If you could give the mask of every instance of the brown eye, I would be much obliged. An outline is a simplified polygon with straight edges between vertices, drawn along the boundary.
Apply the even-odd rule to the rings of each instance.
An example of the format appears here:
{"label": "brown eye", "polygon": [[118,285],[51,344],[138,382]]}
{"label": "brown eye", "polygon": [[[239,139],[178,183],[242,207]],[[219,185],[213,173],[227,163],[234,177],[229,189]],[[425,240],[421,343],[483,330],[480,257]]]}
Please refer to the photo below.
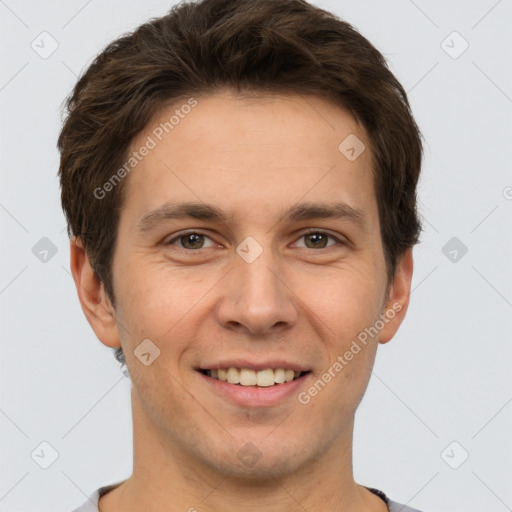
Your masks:
{"label": "brown eye", "polygon": [[[335,244],[338,240],[331,235],[323,232],[310,232],[310,233],[303,234],[299,240],[305,240],[305,248],[320,249],[326,248]],[[335,242],[329,244],[329,239],[333,240]]]}
{"label": "brown eye", "polygon": [[189,249],[200,249],[204,242],[204,236],[196,233],[191,233],[180,237],[183,247]]}
{"label": "brown eye", "polygon": [[202,249],[207,247],[211,247],[213,245],[211,242],[209,246],[205,246],[205,240],[209,240],[209,237],[200,233],[192,232],[183,234],[169,241],[166,245],[177,245],[183,249],[194,250]]}
{"label": "brown eye", "polygon": [[328,237],[324,234],[318,233],[314,233],[306,235],[305,234],[306,246],[307,246],[311,248],[318,248],[318,247],[322,248],[326,247]]}

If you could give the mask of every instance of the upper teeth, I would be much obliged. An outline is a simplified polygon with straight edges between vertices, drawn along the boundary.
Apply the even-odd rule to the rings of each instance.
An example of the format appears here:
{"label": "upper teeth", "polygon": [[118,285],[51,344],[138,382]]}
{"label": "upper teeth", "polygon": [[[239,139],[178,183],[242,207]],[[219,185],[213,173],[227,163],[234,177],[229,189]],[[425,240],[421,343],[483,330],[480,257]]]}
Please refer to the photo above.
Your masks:
{"label": "upper teeth", "polygon": [[288,369],[267,369],[256,371],[251,369],[230,367],[230,368],[207,370],[207,375],[213,378],[233,384],[239,384],[245,386],[256,386],[266,387],[291,381],[300,376],[301,372]]}

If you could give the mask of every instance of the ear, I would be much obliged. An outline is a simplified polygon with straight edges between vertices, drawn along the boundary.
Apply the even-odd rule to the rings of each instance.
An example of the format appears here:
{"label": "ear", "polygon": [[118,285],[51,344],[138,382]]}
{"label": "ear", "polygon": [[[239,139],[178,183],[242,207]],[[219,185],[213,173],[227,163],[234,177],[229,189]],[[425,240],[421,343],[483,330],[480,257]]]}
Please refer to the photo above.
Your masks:
{"label": "ear", "polygon": [[413,266],[412,248],[408,248],[403,254],[399,261],[398,261],[394,279],[389,285],[388,290],[387,299],[383,313],[384,327],[380,330],[379,342],[384,344],[390,341],[396,333],[406,314],[409,303]]}
{"label": "ear", "polygon": [[90,265],[89,259],[83,247],[82,241],[76,237],[72,237],[70,243],[70,265],[78,296],[82,309],[89,323],[100,341],[105,345],[112,348],[116,348],[121,346],[117,325],[115,318],[115,310],[105,292],[104,286]]}

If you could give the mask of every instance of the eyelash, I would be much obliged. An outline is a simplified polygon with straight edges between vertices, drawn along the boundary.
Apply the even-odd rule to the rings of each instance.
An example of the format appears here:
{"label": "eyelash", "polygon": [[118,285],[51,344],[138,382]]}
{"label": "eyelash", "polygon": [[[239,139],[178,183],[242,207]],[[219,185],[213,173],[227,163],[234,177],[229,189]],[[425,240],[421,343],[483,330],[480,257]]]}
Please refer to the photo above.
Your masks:
{"label": "eyelash", "polygon": [[[319,234],[324,235],[331,239],[335,240],[338,244],[343,246],[347,244],[338,238],[331,234],[327,232],[317,229],[311,228],[307,231],[302,233],[297,240],[299,240],[304,237],[308,235],[315,234]],[[177,241],[189,235],[194,234],[202,236],[208,238],[212,239],[207,235],[198,231],[192,230],[187,232],[182,233],[165,243],[166,247],[172,245]],[[190,249],[182,247],[177,247],[181,250],[189,252],[197,252],[203,249],[209,249],[202,247],[198,249]],[[337,246],[334,244],[326,247],[320,247],[319,249],[304,247],[302,248],[318,251],[321,249],[327,250]]]}

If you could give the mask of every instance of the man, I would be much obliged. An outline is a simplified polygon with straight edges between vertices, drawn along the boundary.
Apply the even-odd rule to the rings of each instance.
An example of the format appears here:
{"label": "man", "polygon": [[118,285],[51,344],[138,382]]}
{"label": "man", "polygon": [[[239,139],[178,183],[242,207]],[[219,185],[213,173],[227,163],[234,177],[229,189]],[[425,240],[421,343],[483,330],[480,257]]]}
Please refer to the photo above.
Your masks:
{"label": "man", "polygon": [[69,112],[59,139],[62,200],[71,238],[71,267],[83,311],[100,342],[114,349],[131,376],[134,443],[134,472],[127,480],[98,489],[78,511],[126,512],[189,511],[413,511],[389,499],[382,491],[359,485],[353,479],[352,454],[354,415],[367,387],[378,345],[392,339],[407,311],[413,267],[412,249],[420,233],[415,192],[421,165],[421,139],[402,88],[390,71],[380,53],[350,25],[301,0],[205,0],[181,5],[114,42],[101,53],[78,82],[67,104]]}

